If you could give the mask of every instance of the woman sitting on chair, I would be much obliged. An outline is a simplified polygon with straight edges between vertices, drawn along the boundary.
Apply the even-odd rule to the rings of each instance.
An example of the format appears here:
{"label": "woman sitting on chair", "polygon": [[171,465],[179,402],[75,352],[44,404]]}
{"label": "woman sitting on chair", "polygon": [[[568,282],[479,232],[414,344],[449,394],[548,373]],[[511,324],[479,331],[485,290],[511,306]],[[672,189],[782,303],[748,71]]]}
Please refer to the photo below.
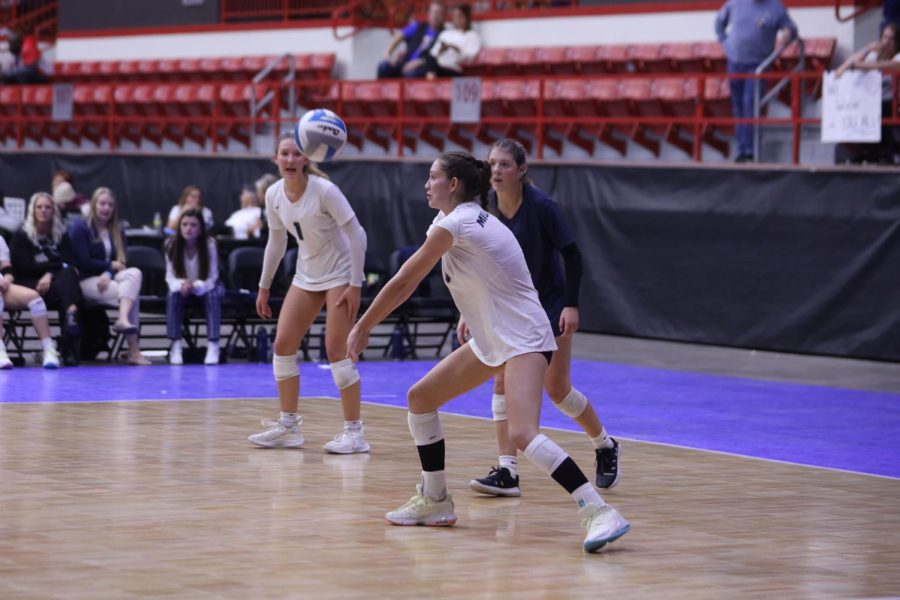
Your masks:
{"label": "woman sitting on chair", "polygon": [[34,289],[50,304],[58,308],[61,332],[63,337],[63,355],[66,366],[78,365],[78,351],[80,331],[78,312],[83,302],[77,271],[62,259],[62,243],[65,229],[59,209],[50,193],[38,192],[31,196],[23,228],[13,235],[10,251],[16,279],[20,285]]}
{"label": "woman sitting on chair", "polygon": [[73,222],[68,231],[68,241],[65,255],[68,262],[78,269],[81,279],[80,284],[83,295],[88,303],[119,308],[119,314],[113,330],[124,335],[128,344],[127,364],[144,366],[152,363],[141,354],[139,344],[139,297],[143,276],[139,269],[126,267],[126,248],[118,218],[116,199],[109,188],[99,186],[93,194],[87,219]]}
{"label": "woman sitting on chair", "polygon": [[204,365],[215,365],[219,363],[219,347],[221,312],[221,299],[224,293],[224,289],[218,278],[218,252],[215,240],[207,234],[202,212],[194,207],[182,211],[177,223],[176,234],[166,242],[166,279],[169,290],[167,301],[167,333],[172,342],[168,361],[174,365],[183,364],[182,345],[183,324],[182,319],[184,305],[192,299],[201,300],[205,307],[208,343]]}
{"label": "woman sitting on chair", "polygon": [[40,338],[43,349],[43,368],[54,369],[59,368],[59,358],[50,331],[45,302],[35,290],[14,283],[9,248],[4,238],[0,235],[0,369],[11,369],[13,365],[7,354],[2,336],[3,328],[2,313],[5,307],[11,310],[29,310],[34,328]]}

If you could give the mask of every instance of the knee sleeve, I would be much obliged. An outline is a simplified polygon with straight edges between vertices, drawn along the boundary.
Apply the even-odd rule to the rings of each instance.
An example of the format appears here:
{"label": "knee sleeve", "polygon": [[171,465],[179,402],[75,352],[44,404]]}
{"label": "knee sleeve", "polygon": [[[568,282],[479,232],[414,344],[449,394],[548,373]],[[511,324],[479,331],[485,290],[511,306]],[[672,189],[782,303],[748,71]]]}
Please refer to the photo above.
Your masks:
{"label": "knee sleeve", "polygon": [[437,410],[429,413],[419,414],[408,413],[408,423],[410,432],[417,446],[424,446],[432,444],[444,439],[440,421]]}
{"label": "knee sleeve", "polygon": [[283,381],[299,375],[299,368],[297,362],[296,355],[282,356],[278,355],[274,355],[273,360],[273,370],[276,381]]}
{"label": "knee sleeve", "polygon": [[347,359],[333,363],[331,363],[330,367],[333,379],[338,389],[344,389],[353,385],[360,380],[359,372],[351,359]]}
{"label": "knee sleeve", "polygon": [[565,397],[556,407],[564,414],[572,418],[576,418],[582,414],[587,406],[588,402],[587,398],[573,386]]}
{"label": "knee sleeve", "polygon": [[47,308],[43,298],[39,297],[27,303],[29,310],[34,317],[46,315],[47,313]]}
{"label": "knee sleeve", "polygon": [[494,394],[492,398],[492,405],[493,421],[503,421],[507,420],[506,403],[504,394]]}
{"label": "knee sleeve", "polygon": [[538,434],[528,445],[524,451],[524,455],[532,462],[547,474],[552,475],[557,468],[568,456],[566,452],[554,442],[544,434]]}

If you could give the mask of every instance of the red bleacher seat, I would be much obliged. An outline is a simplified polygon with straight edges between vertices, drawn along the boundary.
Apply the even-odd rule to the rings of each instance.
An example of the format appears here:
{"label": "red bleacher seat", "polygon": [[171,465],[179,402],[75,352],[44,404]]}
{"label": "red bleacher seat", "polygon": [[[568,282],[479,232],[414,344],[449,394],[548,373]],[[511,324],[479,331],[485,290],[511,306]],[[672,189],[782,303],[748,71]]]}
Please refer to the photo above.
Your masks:
{"label": "red bleacher seat", "polygon": [[543,70],[542,66],[535,60],[536,48],[530,47],[515,47],[508,50],[505,64],[499,64],[494,66],[494,74],[499,76],[506,75],[540,74]]}
{"label": "red bleacher seat", "polygon": [[24,124],[24,136],[39,143],[47,139],[59,144],[62,137],[62,127],[51,119],[53,100],[52,85],[29,85],[23,86],[21,95],[22,113]]}
{"label": "red bleacher seat", "polygon": [[245,56],[240,59],[241,65],[241,71],[244,77],[251,80],[268,65],[270,61],[274,59],[274,56],[264,55],[256,55],[252,56]]}
{"label": "red bleacher seat", "polygon": [[627,47],[626,55],[633,65],[637,72],[650,73],[670,72],[672,69],[671,62],[668,57],[661,54],[662,45],[653,43],[655,44],[633,44]]}
{"label": "red bleacher seat", "polygon": [[[644,78],[628,78],[621,81],[619,91],[620,97],[628,102],[628,113],[634,116],[655,117],[663,117],[661,103],[652,93],[652,80]],[[665,126],[653,124],[637,123],[630,127],[629,134],[635,142],[651,151],[654,155],[658,156],[660,151],[660,144],[658,140],[650,137],[648,133],[652,132],[658,135],[664,134]]]}
{"label": "red bleacher seat", "polygon": [[543,109],[545,117],[556,120],[545,127],[543,140],[545,144],[561,155],[563,152],[565,140],[569,140],[590,154],[594,152],[594,143],[592,138],[586,137],[579,133],[581,126],[576,120],[573,104],[582,100],[588,96],[586,79],[573,79],[545,80]]}
{"label": "red bleacher seat", "polygon": [[177,81],[195,81],[201,78],[197,75],[200,73],[200,59],[194,58],[182,58],[177,60],[175,75]]}
{"label": "red bleacher seat", "polygon": [[496,74],[495,69],[500,68],[507,63],[507,58],[508,48],[503,48],[487,47],[481,49],[478,54],[464,69],[466,75],[475,76],[490,76]]}
{"label": "red bleacher seat", "polygon": [[660,46],[660,57],[669,61],[669,70],[673,72],[682,72],[697,73],[705,70],[705,62],[703,58],[698,56],[696,48],[697,44],[692,42],[686,43],[674,42],[676,43],[665,43]]}
{"label": "red bleacher seat", "polygon": [[[400,82],[370,81],[368,82],[351,82],[342,86],[343,114],[348,126],[357,133],[353,136],[353,144],[361,148],[363,137],[380,146],[386,151],[390,149],[395,131],[395,120],[398,115],[400,88]],[[348,130],[348,142],[350,137]]]}
{"label": "red bleacher seat", "polygon": [[78,61],[57,62],[54,67],[54,76],[56,80],[63,82],[77,83],[82,81],[82,62]]}
{"label": "red bleacher seat", "polygon": [[566,54],[567,59],[570,66],[560,66],[557,72],[569,72],[587,74],[595,74],[604,73],[606,68],[604,59],[601,50],[601,46],[586,46],[573,46],[568,48]]}
{"label": "red bleacher seat", "polygon": [[115,81],[136,81],[140,79],[138,70],[140,61],[133,60],[119,61]]}
{"label": "red bleacher seat", "polygon": [[709,72],[724,73],[726,70],[726,59],[724,51],[720,43],[716,41],[711,42],[698,42],[693,46],[696,58],[702,62],[704,66],[704,70]]}
{"label": "red bleacher seat", "polygon": [[[450,113],[450,103],[452,91],[452,84],[446,81],[410,81],[404,83],[404,114],[413,118],[405,125],[405,131],[410,132],[410,136],[404,135],[404,142],[415,151],[417,139],[421,139],[439,150],[443,150],[446,136],[451,132],[448,121]],[[428,122],[427,119],[439,119],[439,122]]]}
{"label": "red bleacher seat", "polygon": [[313,53],[310,58],[310,65],[311,73],[315,79],[332,79],[336,58],[334,53]]}
{"label": "red bleacher seat", "polygon": [[563,46],[552,46],[550,47],[540,47],[535,51],[534,60],[540,67],[541,71],[533,71],[554,75],[567,74],[571,74],[575,73],[575,68],[568,56],[568,48]]}
{"label": "red bleacher seat", "polygon": [[157,64],[157,71],[160,78],[165,81],[178,81],[182,80],[179,61],[178,59],[160,59]]}
{"label": "red bleacher seat", "polygon": [[602,61],[604,72],[611,73],[624,73],[630,70],[632,63],[629,53],[629,46],[622,44],[611,44],[598,46],[598,55]]}
{"label": "red bleacher seat", "polygon": [[24,86],[0,86],[0,140],[10,139],[11,140],[16,138],[18,121],[16,112],[20,110],[20,103],[21,91]]}
{"label": "red bleacher seat", "polygon": [[[587,100],[576,114],[580,114],[587,118],[591,116],[631,117],[627,101],[619,96],[619,81],[605,78],[589,80],[587,90],[589,95]],[[626,142],[614,133],[618,132],[630,136],[630,126],[619,124],[590,125],[597,138],[624,156],[627,148]],[[587,110],[594,110],[589,114]]]}
{"label": "red bleacher seat", "polygon": [[156,59],[147,59],[138,61],[136,71],[136,78],[145,81],[157,80],[162,78],[162,74],[160,71],[160,61]]}
{"label": "red bleacher seat", "polygon": [[102,61],[99,63],[97,72],[101,81],[110,82],[120,82],[119,62],[111,60],[112,61]]}
{"label": "red bleacher seat", "polygon": [[207,57],[200,59],[197,65],[197,72],[202,79],[206,81],[221,81],[225,79],[225,74],[222,69],[222,59],[219,57]]}

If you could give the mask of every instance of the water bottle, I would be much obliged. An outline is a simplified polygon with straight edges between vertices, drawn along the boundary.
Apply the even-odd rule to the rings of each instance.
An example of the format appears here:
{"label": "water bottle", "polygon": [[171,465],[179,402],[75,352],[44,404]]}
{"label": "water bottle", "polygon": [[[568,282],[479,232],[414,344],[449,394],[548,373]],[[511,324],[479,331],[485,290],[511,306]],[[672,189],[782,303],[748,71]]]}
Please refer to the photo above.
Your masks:
{"label": "water bottle", "polygon": [[258,327],[256,335],[255,362],[265,363],[269,356],[269,337],[264,327]]}
{"label": "water bottle", "polygon": [[402,360],[406,357],[404,333],[403,329],[400,325],[396,325],[391,335],[391,357],[395,360]]}
{"label": "water bottle", "polygon": [[155,231],[160,232],[162,228],[162,220],[160,212],[155,212],[153,219],[152,225]]}

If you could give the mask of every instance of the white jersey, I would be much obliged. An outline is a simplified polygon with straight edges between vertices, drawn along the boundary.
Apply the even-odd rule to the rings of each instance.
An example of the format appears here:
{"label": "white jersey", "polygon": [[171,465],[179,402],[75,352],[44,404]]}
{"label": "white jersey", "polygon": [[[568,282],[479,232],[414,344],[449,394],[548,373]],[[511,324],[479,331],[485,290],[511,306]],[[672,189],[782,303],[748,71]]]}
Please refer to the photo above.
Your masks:
{"label": "white jersey", "polygon": [[340,227],[356,217],[347,199],[336,185],[321,176],[309,175],[306,190],[300,199],[293,204],[284,193],[284,179],[279,180],[267,189],[266,196],[266,213],[269,229],[273,231],[286,229],[297,241],[299,249],[293,284],[307,291],[323,291],[351,282],[351,261],[348,242]]}
{"label": "white jersey", "polygon": [[553,351],[557,348],[547,315],[540,303],[519,243],[508,228],[474,202],[459,204],[449,215],[439,212],[428,231],[440,226],[453,236],[453,246],[442,258],[443,277],[460,312],[466,321],[471,334],[470,346],[480,361],[490,366],[498,366],[515,356],[531,352]]}

